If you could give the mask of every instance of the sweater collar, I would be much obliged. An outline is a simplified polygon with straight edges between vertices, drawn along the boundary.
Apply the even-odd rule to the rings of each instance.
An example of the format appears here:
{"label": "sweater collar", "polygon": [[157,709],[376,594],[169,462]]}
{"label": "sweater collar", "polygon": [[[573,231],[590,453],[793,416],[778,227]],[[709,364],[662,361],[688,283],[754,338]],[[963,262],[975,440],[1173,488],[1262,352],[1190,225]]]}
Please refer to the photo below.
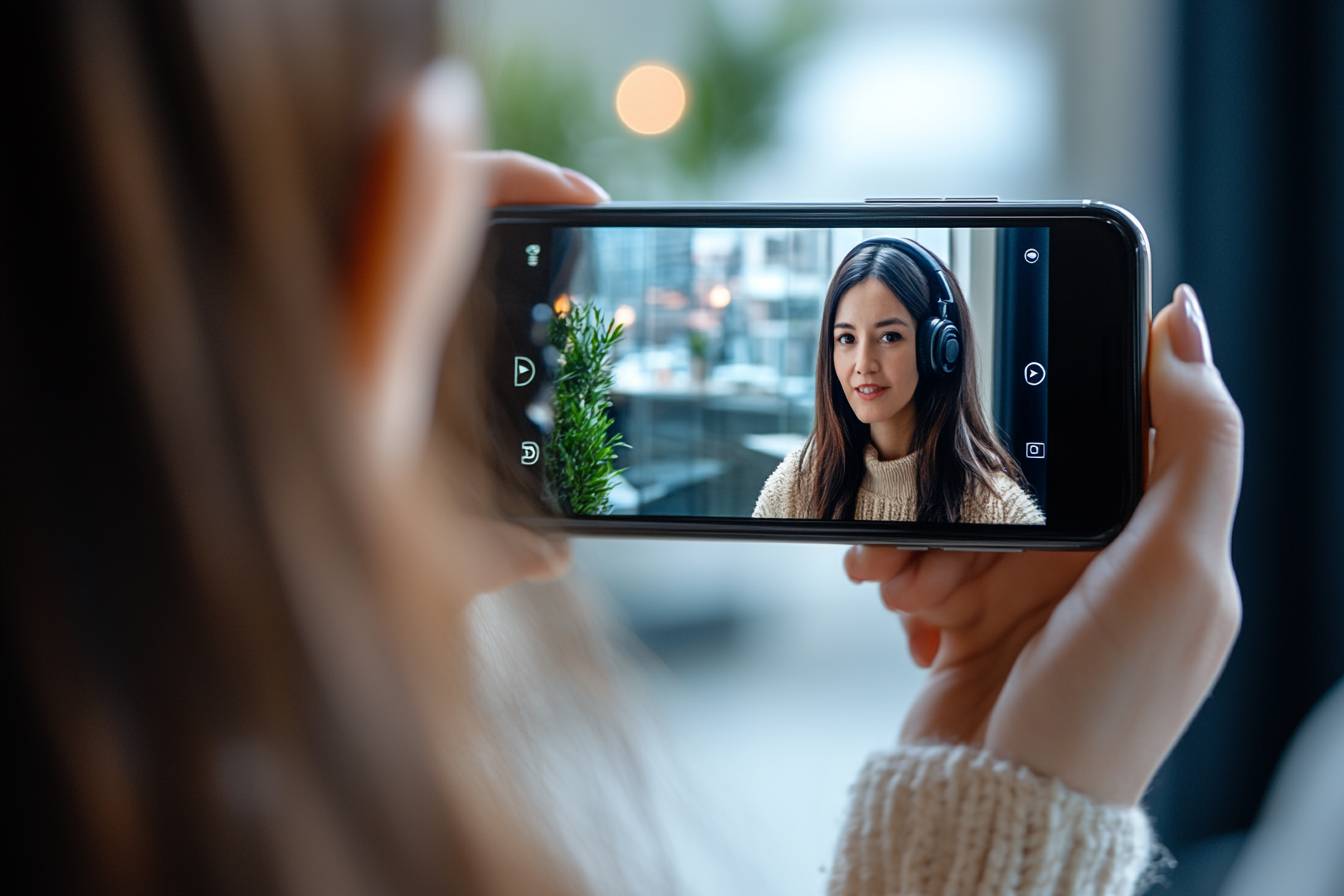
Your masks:
{"label": "sweater collar", "polygon": [[867,473],[864,485],[873,492],[890,497],[913,495],[917,493],[919,450],[914,451],[902,457],[886,461],[880,460],[875,446],[870,443],[865,447],[864,460]]}

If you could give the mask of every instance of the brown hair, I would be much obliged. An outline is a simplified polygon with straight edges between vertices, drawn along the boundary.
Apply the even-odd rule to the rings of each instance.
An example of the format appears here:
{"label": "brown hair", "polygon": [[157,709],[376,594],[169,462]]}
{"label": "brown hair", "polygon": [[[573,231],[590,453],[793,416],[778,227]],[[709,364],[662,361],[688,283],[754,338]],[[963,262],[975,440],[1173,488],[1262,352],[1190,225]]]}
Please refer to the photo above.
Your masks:
{"label": "brown hair", "polygon": [[[23,788],[34,867],[46,890],[241,892],[572,892],[576,879],[532,827],[498,799],[525,761],[501,750],[477,697],[462,606],[460,571],[481,560],[465,542],[464,512],[489,513],[489,495],[465,507],[461,489],[483,468],[465,436],[417,514],[387,521],[353,472],[346,407],[337,390],[340,313],[361,180],[379,149],[378,127],[433,52],[438,36],[431,0],[305,3],[288,0],[162,0],[131,4],[55,0],[26,6],[36,55],[24,88],[37,110],[12,148],[30,194],[18,197],[27,219],[8,246],[2,383],[6,415],[17,421],[5,470],[6,552],[21,730],[31,738]],[[573,600],[549,602],[534,626],[581,675],[602,679],[592,633]],[[566,707],[591,709],[576,686]]]}
{"label": "brown hair", "polygon": [[[869,442],[869,427],[854,416],[835,373],[833,328],[838,305],[849,289],[870,278],[877,278],[905,306],[917,324],[931,313],[934,301],[928,280],[913,261],[895,247],[872,243],[858,245],[842,259],[829,285],[824,304],[817,351],[814,425],[799,459],[799,481],[810,483],[805,497],[808,516],[820,519],[853,519],[858,490],[865,474],[864,452]],[[914,394],[917,418],[912,444],[919,451],[917,520],[925,522],[958,522],[967,493],[978,486],[993,491],[993,477],[1000,472],[1022,482],[1019,466],[999,441],[981,405],[976,387],[975,342],[965,300],[955,276],[944,266],[953,293],[954,309],[950,316],[961,332],[962,359],[952,373],[932,379],[921,377]]]}

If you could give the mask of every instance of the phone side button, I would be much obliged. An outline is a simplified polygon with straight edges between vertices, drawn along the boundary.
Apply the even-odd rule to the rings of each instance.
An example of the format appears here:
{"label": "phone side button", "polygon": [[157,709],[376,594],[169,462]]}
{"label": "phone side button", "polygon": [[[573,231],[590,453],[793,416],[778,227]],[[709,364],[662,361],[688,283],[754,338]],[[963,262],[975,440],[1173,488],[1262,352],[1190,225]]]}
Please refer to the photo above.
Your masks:
{"label": "phone side button", "polygon": [[1020,553],[1023,549],[1019,547],[998,547],[946,546],[938,549],[947,552],[977,552]]}
{"label": "phone side button", "polygon": [[868,197],[864,199],[865,204],[898,203],[996,203],[1000,201],[999,196],[987,195],[981,196],[921,196],[899,197]]}

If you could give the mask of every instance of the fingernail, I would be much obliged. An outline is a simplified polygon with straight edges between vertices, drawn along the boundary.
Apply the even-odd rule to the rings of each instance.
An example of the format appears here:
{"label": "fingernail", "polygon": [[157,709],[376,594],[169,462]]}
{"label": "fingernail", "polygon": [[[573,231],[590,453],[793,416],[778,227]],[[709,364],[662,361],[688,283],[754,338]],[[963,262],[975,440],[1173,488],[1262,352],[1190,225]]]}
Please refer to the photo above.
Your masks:
{"label": "fingernail", "polygon": [[606,190],[589,177],[575,170],[568,168],[562,168],[565,177],[597,195],[602,202],[610,201],[610,196]]}
{"label": "fingernail", "polygon": [[1175,299],[1179,306],[1177,320],[1173,329],[1173,348],[1178,357],[1189,363],[1212,363],[1211,345],[1206,322],[1194,290],[1187,283],[1177,287]]}

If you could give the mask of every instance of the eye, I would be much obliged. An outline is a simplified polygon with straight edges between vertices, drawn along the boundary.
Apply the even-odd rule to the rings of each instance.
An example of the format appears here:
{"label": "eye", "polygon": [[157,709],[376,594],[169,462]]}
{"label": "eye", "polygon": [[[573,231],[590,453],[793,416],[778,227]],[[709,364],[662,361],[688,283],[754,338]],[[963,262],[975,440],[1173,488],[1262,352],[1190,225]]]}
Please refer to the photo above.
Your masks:
{"label": "eye", "polygon": [[899,341],[903,339],[903,336],[899,332],[891,331],[882,334],[881,339],[884,343],[891,344]]}
{"label": "eye", "polygon": [[854,335],[847,333],[841,333],[836,338],[837,344],[847,345],[852,344],[854,340]]}

